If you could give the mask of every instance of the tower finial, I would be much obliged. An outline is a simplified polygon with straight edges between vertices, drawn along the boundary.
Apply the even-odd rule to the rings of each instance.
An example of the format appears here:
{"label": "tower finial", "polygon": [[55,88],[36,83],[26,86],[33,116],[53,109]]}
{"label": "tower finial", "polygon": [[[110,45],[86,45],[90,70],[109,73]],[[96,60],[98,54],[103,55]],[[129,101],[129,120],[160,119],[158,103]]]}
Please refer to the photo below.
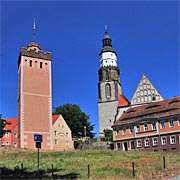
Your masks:
{"label": "tower finial", "polygon": [[105,23],[105,33],[107,33],[107,25]]}
{"label": "tower finial", "polygon": [[36,37],[36,25],[35,16],[34,18],[33,31],[33,40],[35,43]]}

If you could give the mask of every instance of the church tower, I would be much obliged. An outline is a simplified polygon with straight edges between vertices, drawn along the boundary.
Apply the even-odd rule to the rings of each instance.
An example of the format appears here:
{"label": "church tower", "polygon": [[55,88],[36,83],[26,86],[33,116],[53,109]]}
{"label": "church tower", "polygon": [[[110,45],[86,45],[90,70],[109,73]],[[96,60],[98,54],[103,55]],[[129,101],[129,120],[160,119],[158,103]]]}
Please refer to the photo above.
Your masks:
{"label": "church tower", "polygon": [[18,110],[19,128],[20,148],[36,149],[34,138],[34,134],[41,134],[43,139],[41,145],[41,149],[46,150],[50,150],[53,148],[52,139],[52,107],[51,84],[51,63],[52,55],[51,53],[42,51],[39,44],[33,42],[28,44],[27,48],[21,48],[20,51],[18,63]]}
{"label": "church tower", "polygon": [[117,54],[112,47],[112,41],[108,34],[107,29],[106,27],[105,29],[105,33],[104,37],[102,41],[103,45],[102,44],[102,49],[99,55],[100,57],[100,67],[98,71],[99,78],[98,89],[98,104],[99,124],[100,136],[104,136],[103,130],[106,129],[110,129],[113,124],[115,117],[117,107],[118,103],[118,95],[122,93],[120,81],[120,71],[117,64]]}

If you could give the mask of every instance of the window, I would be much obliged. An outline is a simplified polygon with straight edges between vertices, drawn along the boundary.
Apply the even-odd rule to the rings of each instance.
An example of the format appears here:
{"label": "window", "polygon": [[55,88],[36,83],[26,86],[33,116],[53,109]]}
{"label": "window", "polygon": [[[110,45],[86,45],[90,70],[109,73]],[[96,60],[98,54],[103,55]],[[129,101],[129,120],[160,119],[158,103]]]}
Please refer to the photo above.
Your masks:
{"label": "window", "polygon": [[153,138],[152,140],[153,142],[153,146],[157,146],[158,145],[158,141],[157,138]]}
{"label": "window", "polygon": [[54,134],[56,137],[57,135],[57,131],[55,129]]}
{"label": "window", "polygon": [[134,141],[131,141],[130,145],[131,143],[131,149],[135,149]]}
{"label": "window", "polygon": [[149,100],[148,99],[146,95],[145,97],[145,101]]}
{"label": "window", "polygon": [[[109,74],[107,69],[106,74],[106,79],[108,82],[109,78]],[[106,62],[107,62],[107,61],[106,60]]]}
{"label": "window", "polygon": [[14,133],[14,138],[17,138],[17,133]]}
{"label": "window", "polygon": [[129,130],[130,133],[132,134],[134,130],[133,127],[130,127]]}
{"label": "window", "polygon": [[110,84],[106,84],[105,90],[106,94],[106,97],[109,98],[111,97],[111,89]]}
{"label": "window", "polygon": [[44,63],[40,62],[40,68],[43,68],[43,64]]}
{"label": "window", "polygon": [[160,124],[160,128],[163,129],[165,128],[165,124],[164,121],[161,121]]}
{"label": "window", "polygon": [[162,137],[161,139],[161,143],[162,145],[166,145],[166,137]]}
{"label": "window", "polygon": [[14,143],[14,147],[17,147],[17,143],[15,141]]}
{"label": "window", "polygon": [[180,126],[180,119],[178,119],[178,126]]}
{"label": "window", "polygon": [[145,143],[145,147],[148,147],[149,145],[149,139],[145,139],[144,141]]}
{"label": "window", "polygon": [[176,139],[175,136],[170,136],[170,142],[171,144],[175,144],[176,143]]}
{"label": "window", "polygon": [[8,138],[9,138],[9,134],[10,133],[6,132],[5,137]]}
{"label": "window", "polygon": [[116,131],[116,136],[119,136],[120,135],[119,130],[118,128]]}
{"label": "window", "polygon": [[144,97],[141,97],[141,102],[144,102]]}
{"label": "window", "polygon": [[67,131],[66,133],[66,137],[69,138],[69,135]]}
{"label": "window", "polygon": [[126,128],[123,128],[123,135],[127,134],[126,133]]}
{"label": "window", "polygon": [[69,141],[66,141],[66,145],[69,146]]}
{"label": "window", "polygon": [[156,130],[156,123],[154,121],[152,124],[152,130]]}
{"label": "window", "polygon": [[136,127],[136,131],[139,132],[140,132],[140,126],[138,124]]}
{"label": "window", "polygon": [[174,127],[174,122],[175,121],[171,120],[169,122],[169,127],[172,127],[170,128]]}
{"label": "window", "polygon": [[142,140],[137,140],[137,147],[141,147],[142,146],[141,141]]}
{"label": "window", "polygon": [[29,66],[32,67],[32,60],[29,61]]}
{"label": "window", "polygon": [[148,125],[146,124],[144,124],[144,131],[148,131]]}
{"label": "window", "polygon": [[54,144],[58,144],[58,140],[56,138],[54,141]]}

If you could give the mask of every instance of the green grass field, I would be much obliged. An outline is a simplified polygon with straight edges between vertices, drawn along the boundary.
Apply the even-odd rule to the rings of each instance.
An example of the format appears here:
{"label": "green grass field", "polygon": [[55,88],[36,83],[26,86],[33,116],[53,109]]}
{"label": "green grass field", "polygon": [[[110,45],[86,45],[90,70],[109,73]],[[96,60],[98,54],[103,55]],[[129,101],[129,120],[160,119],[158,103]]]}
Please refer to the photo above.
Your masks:
{"label": "green grass field", "polygon": [[[51,152],[40,152],[40,177],[43,179],[51,179],[52,177],[51,169],[53,163],[53,168],[54,170],[53,175],[53,179],[88,179],[88,163],[90,167],[90,179],[101,179],[126,180],[133,179],[132,170],[132,162],[136,163],[135,164],[135,179],[151,179],[161,179],[174,176],[180,175],[180,158],[178,153],[152,152],[130,152],[112,151],[82,151],[60,152],[51,151]],[[37,178],[37,151],[26,150],[5,148],[0,148],[0,160],[1,174],[2,178],[7,178],[11,179],[16,178],[33,179]],[[163,160],[164,155],[166,159],[166,171],[164,171]],[[23,163],[24,172],[21,171],[21,163]],[[16,168],[16,171],[13,170]]]}

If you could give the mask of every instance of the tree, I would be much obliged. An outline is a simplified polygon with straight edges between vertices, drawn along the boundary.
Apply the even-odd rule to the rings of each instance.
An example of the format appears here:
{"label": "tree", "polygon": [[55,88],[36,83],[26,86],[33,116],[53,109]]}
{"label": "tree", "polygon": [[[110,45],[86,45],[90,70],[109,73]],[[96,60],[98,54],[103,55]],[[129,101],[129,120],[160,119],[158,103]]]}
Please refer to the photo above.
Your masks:
{"label": "tree", "polygon": [[81,110],[79,106],[74,104],[66,104],[61,106],[55,107],[53,114],[61,114],[65,120],[67,124],[70,128],[72,132],[72,136],[75,137],[79,137],[77,138],[84,137],[88,137],[93,138],[95,134],[92,132],[94,127],[94,125],[91,125],[90,121],[89,123],[89,115],[87,115],[83,112]]}
{"label": "tree", "polygon": [[0,114],[0,138],[2,138],[5,133],[5,130],[4,129],[6,124],[4,119],[2,119],[2,114]]}
{"label": "tree", "polygon": [[104,129],[103,133],[104,131],[104,137],[102,137],[102,140],[105,141],[113,141],[113,131],[109,129]]}
{"label": "tree", "polygon": [[5,130],[4,129],[6,125],[6,121],[3,119],[2,118],[2,114],[0,114],[0,147],[2,143],[1,140],[1,139],[5,133]]}

